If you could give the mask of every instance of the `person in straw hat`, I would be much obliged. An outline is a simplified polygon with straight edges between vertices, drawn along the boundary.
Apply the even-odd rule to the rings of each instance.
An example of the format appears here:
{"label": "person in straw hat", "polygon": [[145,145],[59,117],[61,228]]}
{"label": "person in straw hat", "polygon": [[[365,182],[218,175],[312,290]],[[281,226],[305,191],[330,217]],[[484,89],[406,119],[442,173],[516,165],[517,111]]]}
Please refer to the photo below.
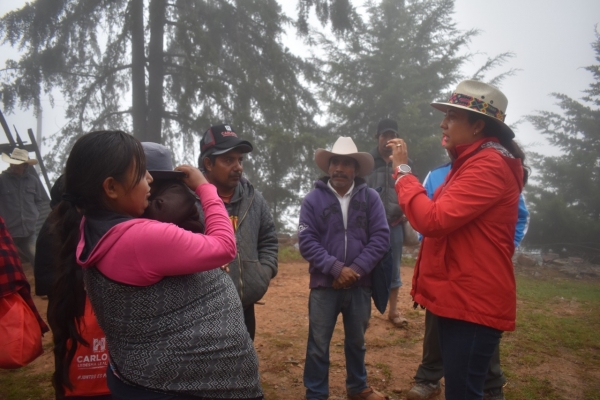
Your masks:
{"label": "person in straw hat", "polygon": [[[439,341],[437,316],[426,310],[425,317],[425,331],[423,341],[422,359],[414,376],[415,384],[407,394],[407,400],[428,400],[436,398],[441,392],[440,380],[444,375],[441,351]],[[499,347],[497,347],[491,361],[484,385],[484,400],[504,400],[503,387],[507,381],[501,368]],[[430,171],[423,181],[428,196],[431,200],[438,187],[442,185],[452,166],[452,156],[449,152],[450,161]],[[522,193],[519,200],[518,218],[514,238],[515,248],[517,248],[526,233],[529,222],[529,213]]]}
{"label": "person in straw hat", "polygon": [[28,262],[33,263],[35,251],[35,239],[36,223],[42,206],[45,200],[43,186],[36,176],[28,173],[28,166],[38,164],[38,160],[30,159],[27,150],[15,148],[10,155],[2,153],[0,158],[10,166],[0,174],[0,214],[4,219],[8,230],[12,237],[19,251],[22,262]]}
{"label": "person in straw hat", "polygon": [[520,193],[529,176],[524,154],[514,140],[515,135],[505,122],[507,98],[501,91],[490,85],[474,80],[460,82],[448,101],[431,103],[433,107],[446,113],[440,125],[442,129],[442,145],[454,158],[451,170],[443,184],[430,200],[425,190],[407,166],[408,151],[406,142],[401,138],[389,140],[399,203],[413,227],[424,236],[414,272],[411,295],[415,301],[437,317],[445,380],[445,399],[482,399],[485,379],[492,356],[499,343],[503,331],[515,330],[516,292],[512,259]]}
{"label": "person in straw hat", "polygon": [[350,137],[339,137],[331,150],[317,149],[315,155],[315,163],[327,175],[316,181],[314,189],[304,198],[301,207],[298,230],[299,248],[302,255],[309,263],[310,282],[309,313],[309,332],[304,373],[304,381],[307,399],[327,399],[329,394],[328,380],[329,358],[329,346],[338,315],[342,313],[344,324],[344,349],[346,361],[346,386],[348,398],[352,400],[380,400],[388,397],[368,386],[365,362],[365,335],[371,312],[371,272],[389,247],[389,230],[383,206],[376,191],[368,187],[364,178],[373,170],[374,160],[369,153],[359,152]]}

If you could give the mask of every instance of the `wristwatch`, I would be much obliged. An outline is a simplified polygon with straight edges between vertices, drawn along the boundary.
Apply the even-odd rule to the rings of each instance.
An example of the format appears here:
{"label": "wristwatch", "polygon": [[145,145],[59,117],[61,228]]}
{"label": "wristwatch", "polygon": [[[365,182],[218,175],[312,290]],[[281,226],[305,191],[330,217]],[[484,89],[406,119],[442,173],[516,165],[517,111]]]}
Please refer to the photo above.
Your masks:
{"label": "wristwatch", "polygon": [[411,168],[409,165],[405,164],[400,164],[400,165],[396,167],[395,172],[394,170],[393,178],[396,179],[401,176],[406,175],[411,173]]}

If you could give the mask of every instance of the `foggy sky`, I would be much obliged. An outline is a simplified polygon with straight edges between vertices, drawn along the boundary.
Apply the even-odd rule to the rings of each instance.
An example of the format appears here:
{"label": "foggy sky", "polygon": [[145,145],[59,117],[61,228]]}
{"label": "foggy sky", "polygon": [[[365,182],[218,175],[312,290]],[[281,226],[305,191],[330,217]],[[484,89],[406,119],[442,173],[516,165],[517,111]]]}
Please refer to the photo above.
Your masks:
{"label": "foggy sky", "polygon": [[[485,61],[486,57],[509,51],[516,54],[503,68],[516,68],[522,70],[515,75],[506,79],[501,88],[509,99],[506,123],[512,124],[537,110],[559,111],[549,93],[556,92],[566,94],[579,100],[592,81],[592,75],[581,68],[595,63],[594,54],[590,44],[595,41],[594,26],[600,22],[600,0],[507,0],[483,3],[470,0],[456,0],[454,18],[460,30],[479,29],[483,32],[471,42],[468,52],[483,53],[474,59],[472,64],[465,67],[467,76]],[[535,131],[529,123],[521,123],[516,130],[517,140],[529,150],[550,154],[558,154],[547,143],[543,136]],[[43,127],[44,136],[56,133],[65,124],[62,99],[58,99],[53,110],[46,98],[41,102],[44,110]],[[29,127],[35,130],[36,124],[32,111],[4,114],[12,130],[13,123],[23,135]],[[25,4],[24,0],[0,0],[0,15]],[[294,51],[304,55],[308,52],[299,46],[293,31],[283,41]],[[296,0],[279,0],[285,13],[295,17]],[[0,55],[0,70],[6,58],[17,58],[16,52],[5,44]],[[7,143],[3,131],[0,135],[0,143]],[[6,164],[0,161],[0,171],[6,169]],[[359,7],[365,1],[353,1]],[[41,148],[44,155],[47,149]]]}

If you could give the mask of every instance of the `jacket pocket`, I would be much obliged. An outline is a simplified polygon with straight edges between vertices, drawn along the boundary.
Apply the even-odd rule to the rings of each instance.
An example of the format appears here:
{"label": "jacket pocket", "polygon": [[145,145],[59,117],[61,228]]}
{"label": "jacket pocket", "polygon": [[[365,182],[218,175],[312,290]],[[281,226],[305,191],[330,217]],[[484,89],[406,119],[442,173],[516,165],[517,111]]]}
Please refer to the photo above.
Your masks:
{"label": "jacket pocket", "polygon": [[421,263],[422,273],[436,278],[437,279],[446,279],[448,276],[448,267],[446,262],[448,239],[445,237],[430,237],[426,238],[427,242],[425,244],[428,248],[424,248],[424,255],[423,260]]}
{"label": "jacket pocket", "polygon": [[33,186],[27,186],[25,189],[25,193],[34,197],[36,196],[36,188]]}
{"label": "jacket pocket", "polygon": [[244,308],[260,300],[266,292],[271,278],[271,271],[269,268],[262,266],[258,260],[242,260],[242,272],[241,270],[243,285],[243,296],[242,301]]}

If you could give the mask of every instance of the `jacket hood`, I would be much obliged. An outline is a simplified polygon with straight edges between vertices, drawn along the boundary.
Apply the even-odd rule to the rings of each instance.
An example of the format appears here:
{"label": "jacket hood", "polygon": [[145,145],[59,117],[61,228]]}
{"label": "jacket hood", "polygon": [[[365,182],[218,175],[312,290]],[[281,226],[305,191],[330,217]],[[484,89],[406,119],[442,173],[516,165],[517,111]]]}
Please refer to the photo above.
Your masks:
{"label": "jacket hood", "polygon": [[378,158],[379,159],[381,160],[379,161],[383,161],[383,159],[380,154],[378,148],[378,146],[372,148],[369,152],[373,157],[376,162]]}
{"label": "jacket hood", "polygon": [[[388,164],[383,158],[380,154],[377,146],[372,149],[371,149],[369,153],[371,154],[374,159],[375,165],[374,170],[376,170],[385,166]],[[391,165],[390,163],[390,167],[391,169]]]}
{"label": "jacket hood", "polygon": [[78,264],[85,268],[94,266],[104,255],[108,249],[112,247],[131,226],[142,223],[147,223],[148,219],[135,218],[110,212],[100,212],[93,215],[84,216],[80,224],[80,236],[76,251],[76,255]]}
{"label": "jacket hood", "polygon": [[249,180],[242,176],[238,184],[230,201],[231,203],[235,203],[241,200],[245,197],[251,197],[254,191],[254,187]]}

